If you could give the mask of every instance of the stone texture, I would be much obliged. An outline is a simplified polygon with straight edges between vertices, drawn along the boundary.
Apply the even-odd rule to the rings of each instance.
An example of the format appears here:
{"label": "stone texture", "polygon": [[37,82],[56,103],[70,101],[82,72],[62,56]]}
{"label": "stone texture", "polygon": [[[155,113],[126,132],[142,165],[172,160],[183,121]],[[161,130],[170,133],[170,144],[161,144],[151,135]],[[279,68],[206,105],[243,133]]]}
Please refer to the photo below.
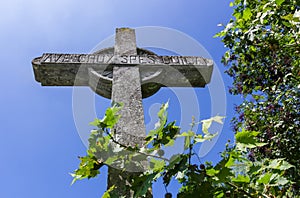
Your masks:
{"label": "stone texture", "polygon": [[[141,84],[139,68],[135,66],[124,66],[114,66],[113,71],[112,96],[112,101],[115,102],[124,104],[124,106],[119,113],[120,113],[121,117],[115,128],[117,139],[122,143],[127,145],[132,144],[139,144],[142,142],[135,142],[132,140],[126,138],[126,134],[128,134],[136,136],[145,137],[144,113],[143,112],[142,99]],[[135,34],[134,29],[122,28],[116,30],[115,49],[115,55],[130,55],[128,54],[137,55]]]}
{"label": "stone texture", "polygon": [[139,68],[141,78],[142,90],[142,97],[145,98],[155,94],[160,88],[165,86],[184,87],[203,87],[210,82],[213,66],[213,61],[205,58],[192,56],[159,56],[147,50],[137,48],[137,53],[133,54],[113,54],[114,48],[109,48],[92,54],[51,54],[47,53],[42,56],[35,59],[32,62],[36,81],[40,82],[44,86],[90,86],[97,94],[110,99],[111,97],[113,67],[121,65],[126,66],[134,66]]}
{"label": "stone texture", "polygon": [[[121,116],[119,122],[115,126],[114,130],[116,135],[116,140],[122,144],[130,146],[140,145],[141,146],[146,135],[145,129],[143,108],[142,103],[141,81],[140,76],[139,68],[135,66],[119,65],[121,66],[114,66],[113,71],[112,94],[112,102],[123,103],[123,108],[118,112]],[[135,33],[133,29],[122,28],[116,30],[115,45],[115,55],[126,55],[130,54],[135,55],[137,54]],[[116,183],[109,181],[119,178],[118,190],[120,195],[131,197],[133,196],[133,192],[129,192],[121,188],[126,185],[130,176],[138,173],[116,171],[115,169],[109,168],[108,188],[112,185],[116,185]]]}

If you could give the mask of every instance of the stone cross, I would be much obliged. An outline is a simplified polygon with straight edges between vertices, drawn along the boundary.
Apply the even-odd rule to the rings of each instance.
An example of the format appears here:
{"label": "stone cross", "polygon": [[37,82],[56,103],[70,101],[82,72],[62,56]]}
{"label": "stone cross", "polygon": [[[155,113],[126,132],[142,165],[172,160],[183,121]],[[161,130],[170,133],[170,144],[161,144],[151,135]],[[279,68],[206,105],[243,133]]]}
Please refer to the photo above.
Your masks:
{"label": "stone cross", "polygon": [[[66,54],[46,53],[32,61],[33,68],[36,81],[40,82],[44,86],[89,86],[98,94],[106,98],[110,98],[115,102],[123,103],[125,105],[119,113],[121,117],[115,128],[116,138],[120,143],[130,145],[142,145],[146,134],[145,131],[143,107],[142,106],[142,98],[148,97],[157,92],[160,88],[165,86],[180,87],[203,87],[210,82],[213,66],[212,60],[194,56],[159,56],[147,50],[136,47],[135,29],[123,28],[116,29],[115,43],[114,47],[101,50],[91,54]],[[114,184],[120,189],[124,186],[129,173],[124,174],[112,168],[109,169],[108,187]],[[129,193],[119,190],[120,195],[131,196]]]}

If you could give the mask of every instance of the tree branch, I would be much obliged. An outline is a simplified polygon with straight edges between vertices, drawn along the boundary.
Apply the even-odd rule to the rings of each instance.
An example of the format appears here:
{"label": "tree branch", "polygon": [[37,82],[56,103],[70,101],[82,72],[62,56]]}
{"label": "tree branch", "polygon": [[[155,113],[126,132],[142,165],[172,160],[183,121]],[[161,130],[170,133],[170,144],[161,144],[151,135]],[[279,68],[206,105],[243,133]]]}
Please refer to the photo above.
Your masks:
{"label": "tree branch", "polygon": [[234,184],[229,182],[226,182],[226,184],[227,184],[234,188],[238,191],[242,193],[243,193],[251,198],[256,198],[253,196],[249,193],[243,189],[240,188]]}

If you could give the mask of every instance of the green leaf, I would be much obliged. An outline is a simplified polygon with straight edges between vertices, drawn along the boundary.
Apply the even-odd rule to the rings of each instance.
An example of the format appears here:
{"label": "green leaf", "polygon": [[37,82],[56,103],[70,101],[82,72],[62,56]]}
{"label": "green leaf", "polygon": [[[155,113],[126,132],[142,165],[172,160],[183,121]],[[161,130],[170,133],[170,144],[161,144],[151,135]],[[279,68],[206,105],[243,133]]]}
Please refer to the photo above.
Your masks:
{"label": "green leaf", "polygon": [[101,123],[99,119],[96,118],[94,121],[89,123],[90,125],[98,127],[100,124]]}
{"label": "green leaf", "polygon": [[164,160],[160,160],[152,158],[151,157],[150,163],[151,169],[156,172],[157,172],[163,169],[165,165],[165,161]]}
{"label": "green leaf", "polygon": [[252,14],[252,12],[250,8],[246,8],[243,12],[243,19],[247,21],[248,20],[251,18]]}
{"label": "green leaf", "polygon": [[184,150],[188,149],[190,147],[191,141],[191,137],[190,136],[186,136],[185,138],[184,145]]}
{"label": "green leaf", "polygon": [[124,106],[122,104],[116,105],[118,104],[114,104],[113,107],[107,109],[104,117],[101,121],[105,126],[103,127],[109,128],[113,128],[113,127],[118,121],[120,117],[120,115],[117,115],[117,112],[121,110],[120,109]]}
{"label": "green leaf", "polygon": [[188,149],[191,143],[192,136],[193,138],[195,135],[196,134],[192,131],[187,131],[189,132],[184,132],[180,134],[176,135],[176,137],[185,137],[184,146],[184,150]]}
{"label": "green leaf", "polygon": [[70,174],[73,178],[72,182],[71,183],[72,186],[78,179],[79,181],[81,177],[80,176],[73,173],[70,173]]}
{"label": "green leaf", "polygon": [[117,160],[119,159],[119,156],[115,155],[115,156],[108,157],[105,161],[104,163],[107,165],[111,165],[112,164]]}
{"label": "green leaf", "polygon": [[81,180],[87,178],[89,179],[95,177],[100,173],[99,169],[103,166],[103,163],[98,162],[95,156],[91,155],[86,155],[88,156],[80,157],[80,161],[81,161],[78,169],[74,171],[74,173],[70,175],[73,177],[74,177],[72,184],[74,184],[77,180]]}
{"label": "green leaf", "polygon": [[[175,121],[171,123],[169,123],[165,128],[165,126],[167,122],[167,115],[168,101],[166,104],[162,104],[162,105],[157,115],[158,115],[159,120],[158,121],[155,125],[155,129],[150,131],[145,139],[147,145],[156,140],[157,139],[158,139],[158,143],[157,141],[154,143],[153,144],[160,144],[162,143],[161,140],[164,135],[165,135],[164,132],[168,131],[176,133],[179,131],[179,127],[175,126],[174,127]],[[155,145],[157,146],[159,145]],[[174,135],[175,137],[175,134]]]}
{"label": "green leaf", "polygon": [[215,198],[223,198],[225,195],[223,191],[219,191],[215,192]]}
{"label": "green leaf", "polygon": [[275,0],[276,5],[279,6],[286,0]]}
{"label": "green leaf", "polygon": [[273,159],[275,160],[271,160],[269,164],[268,168],[275,169],[279,169],[281,163],[281,159]]}
{"label": "green leaf", "polygon": [[230,155],[229,159],[225,165],[225,167],[229,168],[235,164],[235,159],[231,156]]}
{"label": "green leaf", "polygon": [[242,175],[238,175],[236,178],[232,178],[233,183],[234,182],[241,183],[250,183],[250,179],[249,176]]}
{"label": "green leaf", "polygon": [[172,166],[180,161],[181,161],[182,156],[179,154],[175,154],[177,155],[173,155],[170,159],[169,167],[170,166]]}
{"label": "green leaf", "polygon": [[178,180],[179,179],[183,179],[185,176],[185,172],[183,172],[179,171],[176,175],[175,179]]}
{"label": "green leaf", "polygon": [[153,174],[146,175],[142,175],[133,179],[135,179],[133,185],[134,197],[142,197],[147,193],[148,189],[152,186],[152,183],[154,179],[155,177],[156,179],[157,173],[153,173]]}
{"label": "green leaf", "polygon": [[263,184],[268,184],[270,181],[272,174],[273,173],[266,173],[262,175],[261,175],[257,181],[258,183]]}
{"label": "green leaf", "polygon": [[219,170],[216,170],[212,168],[211,169],[207,169],[206,172],[207,175],[210,176],[214,176],[220,172]]}
{"label": "green leaf", "polygon": [[179,137],[191,137],[195,136],[195,133],[194,132],[189,130],[188,132],[184,132],[175,136]]}
{"label": "green leaf", "polygon": [[208,131],[208,130],[210,127],[212,123],[212,122],[216,122],[220,124],[223,124],[223,120],[222,119],[226,118],[223,116],[216,116],[214,117],[213,117],[209,119],[204,120],[200,121],[202,122],[202,130],[204,134],[211,134]]}
{"label": "green leaf", "polygon": [[230,2],[229,6],[232,7],[234,6],[234,3],[232,2]]}
{"label": "green leaf", "polygon": [[171,139],[167,141],[169,142],[163,146],[167,147],[172,146],[173,146],[175,142],[175,140]]}
{"label": "green leaf", "polygon": [[212,139],[218,135],[218,133],[214,133],[216,134],[209,134],[203,135],[205,136],[199,135],[195,136],[194,141],[197,143],[201,143],[205,141],[211,140]]}
{"label": "green leaf", "polygon": [[109,194],[115,189],[115,185],[111,186],[102,196],[102,198],[111,198],[113,197]]}
{"label": "green leaf", "polygon": [[207,140],[201,135],[197,135],[194,139],[195,142],[197,143],[201,143]]}
{"label": "green leaf", "polygon": [[281,185],[286,185],[288,182],[289,184],[289,180],[284,177],[280,176],[277,178],[276,184]]}
{"label": "green leaf", "polygon": [[258,142],[257,138],[255,137],[261,132],[251,131],[247,131],[244,129],[243,128],[241,132],[237,132],[235,136],[237,144],[243,147],[250,148],[254,148],[259,146],[263,146],[267,144],[266,143],[262,143]]}
{"label": "green leaf", "polygon": [[279,168],[281,170],[287,170],[294,167],[294,166],[290,164],[286,161],[282,161],[282,162]]}
{"label": "green leaf", "polygon": [[261,147],[267,145],[269,143],[255,143],[256,147]]}
{"label": "green leaf", "polygon": [[[236,12],[232,15],[236,18],[236,21],[239,21],[240,20],[242,15],[241,14],[240,12]],[[232,23],[230,23],[226,26],[230,25],[230,28],[232,28],[232,24],[231,26]]]}
{"label": "green leaf", "polygon": [[161,118],[166,116],[165,113],[166,113],[169,106],[169,102],[164,103],[166,104],[162,104],[162,107],[161,105],[160,109],[158,113],[158,117]]}

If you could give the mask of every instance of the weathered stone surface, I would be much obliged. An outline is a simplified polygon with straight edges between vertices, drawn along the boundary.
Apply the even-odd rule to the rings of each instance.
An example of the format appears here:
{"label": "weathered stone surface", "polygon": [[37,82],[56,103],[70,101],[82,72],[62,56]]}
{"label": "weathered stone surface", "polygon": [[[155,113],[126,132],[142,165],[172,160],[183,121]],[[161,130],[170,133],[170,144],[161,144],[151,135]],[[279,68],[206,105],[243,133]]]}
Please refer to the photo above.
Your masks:
{"label": "weathered stone surface", "polygon": [[66,65],[71,64],[82,64],[87,66],[92,67],[97,65],[106,66],[110,64],[117,65],[131,65],[150,66],[154,66],[161,67],[169,65],[170,66],[190,66],[192,65],[196,67],[211,66],[212,62],[208,59],[205,59],[201,57],[193,56],[160,56],[152,54],[137,55],[124,55],[114,54],[116,55],[108,54],[64,54],[46,53],[41,57],[39,58],[37,64],[51,65],[52,64],[62,64]]}
{"label": "weathered stone surface", "polygon": [[107,98],[111,98],[112,78],[112,73],[113,67],[117,65],[138,67],[141,75],[142,91],[143,98],[149,97],[158,91],[160,87],[168,86],[183,87],[203,87],[210,82],[213,66],[213,60],[192,56],[158,56],[146,50],[139,49],[137,54],[112,54],[113,47],[94,54],[52,54],[48,53],[32,61],[36,80],[44,86],[89,86],[98,94]]}
{"label": "weathered stone surface", "polygon": [[[119,112],[120,117],[119,122],[115,125],[114,130],[116,136],[116,140],[121,144],[130,146],[141,145],[144,143],[144,139],[146,135],[144,120],[144,115],[142,103],[142,99],[141,82],[139,68],[135,66],[118,65],[113,68],[112,97],[112,102],[123,103],[123,108]],[[116,30],[115,45],[115,50],[114,54],[119,56],[130,54],[135,55],[137,54],[135,33],[133,29],[123,28]],[[129,192],[121,189],[129,180],[130,175],[136,174],[138,173],[123,172],[117,171],[114,169],[109,168],[109,172],[108,185],[115,185],[117,184],[109,182],[113,179],[120,179],[118,187],[119,194],[128,197],[133,197],[133,192]]]}

